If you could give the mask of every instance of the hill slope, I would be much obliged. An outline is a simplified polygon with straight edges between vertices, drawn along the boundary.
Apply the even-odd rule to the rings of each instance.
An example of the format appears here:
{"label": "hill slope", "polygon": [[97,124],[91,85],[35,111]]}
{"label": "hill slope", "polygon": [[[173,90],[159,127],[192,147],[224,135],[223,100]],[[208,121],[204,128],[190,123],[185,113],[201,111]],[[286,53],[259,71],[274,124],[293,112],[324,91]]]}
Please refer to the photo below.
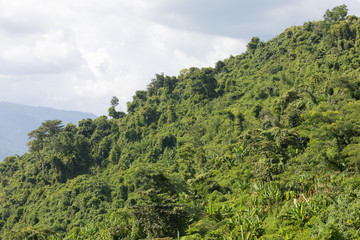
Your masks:
{"label": "hill slope", "polygon": [[34,129],[40,126],[43,121],[50,119],[61,119],[65,124],[71,122],[77,124],[78,121],[85,118],[95,118],[97,117],[93,114],[70,111],[59,110],[43,107],[36,107],[23,105],[4,102],[0,102],[0,162],[7,156],[26,153],[27,149],[26,143],[28,140],[27,134]]}
{"label": "hill slope", "polygon": [[56,122],[48,122],[32,132],[31,151],[19,157],[8,157],[0,165],[0,226],[3,239],[47,238],[72,239],[146,239],[156,238],[175,239],[254,239],[358,239],[360,222],[358,217],[360,212],[360,90],[360,19],[354,16],[345,17],[343,5],[328,12],[324,21],[308,22],[299,27],[291,27],[270,41],[262,42],[257,38],[253,38],[244,54],[217,62],[215,68],[193,68],[182,70],[178,77],[156,75],[145,91],[137,91],[125,114],[110,110],[113,120],[102,117],[92,120],[81,120],[78,127],[70,124],[61,129]]}

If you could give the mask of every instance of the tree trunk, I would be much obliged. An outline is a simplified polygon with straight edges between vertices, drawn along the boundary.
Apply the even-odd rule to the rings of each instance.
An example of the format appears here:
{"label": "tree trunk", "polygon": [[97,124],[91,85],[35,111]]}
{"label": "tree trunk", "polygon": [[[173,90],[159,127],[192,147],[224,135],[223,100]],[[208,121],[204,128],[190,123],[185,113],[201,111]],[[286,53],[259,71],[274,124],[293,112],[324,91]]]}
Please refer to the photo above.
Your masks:
{"label": "tree trunk", "polygon": [[45,177],[44,162],[44,160],[41,154],[40,153],[39,151],[38,153],[40,160],[41,158],[42,166],[42,173],[43,177]]}

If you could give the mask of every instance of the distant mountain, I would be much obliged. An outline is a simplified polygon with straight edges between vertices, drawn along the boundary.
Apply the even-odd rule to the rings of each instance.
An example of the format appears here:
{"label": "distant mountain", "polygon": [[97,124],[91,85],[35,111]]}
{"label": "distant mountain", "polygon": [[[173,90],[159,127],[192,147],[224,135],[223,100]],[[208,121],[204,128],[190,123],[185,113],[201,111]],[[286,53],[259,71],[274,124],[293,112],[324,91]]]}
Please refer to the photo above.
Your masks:
{"label": "distant mountain", "polygon": [[42,121],[58,119],[62,120],[64,124],[72,122],[72,123],[77,124],[79,120],[86,118],[95,119],[96,115],[90,113],[86,113],[74,111],[59,110],[46,107],[37,107],[4,102],[0,102],[0,162],[7,156],[18,154],[22,154],[27,151],[26,141],[29,141],[26,134],[40,126]]}

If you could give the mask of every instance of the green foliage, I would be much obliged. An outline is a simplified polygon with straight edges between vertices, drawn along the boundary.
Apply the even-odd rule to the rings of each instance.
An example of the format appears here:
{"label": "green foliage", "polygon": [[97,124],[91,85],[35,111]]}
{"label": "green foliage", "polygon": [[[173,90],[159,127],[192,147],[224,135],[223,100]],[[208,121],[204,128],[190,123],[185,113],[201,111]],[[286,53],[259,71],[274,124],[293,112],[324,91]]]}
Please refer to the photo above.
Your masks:
{"label": "green foliage", "polygon": [[19,229],[13,229],[10,234],[9,238],[19,240],[45,240],[51,238],[49,237],[54,237],[55,232],[49,229],[39,228],[30,227],[26,227],[26,228],[18,230]]}
{"label": "green foliage", "polygon": [[119,99],[115,96],[113,96],[110,102],[111,106],[112,107],[116,107],[119,103]]}
{"label": "green foliage", "polygon": [[283,198],[282,193],[278,186],[275,184],[273,183],[269,184],[271,183],[262,184],[264,183],[258,184],[254,183],[253,186],[254,190],[256,191],[259,196],[260,201],[264,202],[264,204],[273,204],[280,201]]}
{"label": "green foliage", "polygon": [[341,5],[336,7],[335,7],[330,11],[331,10],[327,10],[324,16],[324,20],[329,21],[327,22],[333,23],[340,20],[344,20],[347,15],[348,11],[346,5]]}
{"label": "green foliage", "polygon": [[256,37],[250,41],[247,52],[217,62],[214,68],[192,68],[182,70],[176,78],[157,73],[146,90],[136,92],[128,107],[128,114],[115,111],[116,99],[110,103],[109,116],[81,120],[78,125],[69,124],[64,127],[57,121],[47,121],[30,133],[29,152],[21,156],[8,157],[0,165],[0,238],[57,239],[148,239],[152,238],[175,239],[358,239],[360,225],[359,221],[360,119],[359,65],[360,53],[360,19],[354,16],[346,17],[347,7],[341,6],[325,13],[325,21],[308,22],[298,27],[291,27],[270,41],[262,42]]}
{"label": "green foliage", "polygon": [[253,37],[249,43],[248,42],[247,49],[248,51],[254,53],[258,46],[260,42],[260,39],[257,37]]}
{"label": "green foliage", "polygon": [[111,106],[108,110],[108,115],[113,118],[116,119],[121,118],[125,116],[125,113],[120,111],[116,111],[115,107],[118,106],[119,102],[119,99],[115,96],[114,95],[110,102]]}

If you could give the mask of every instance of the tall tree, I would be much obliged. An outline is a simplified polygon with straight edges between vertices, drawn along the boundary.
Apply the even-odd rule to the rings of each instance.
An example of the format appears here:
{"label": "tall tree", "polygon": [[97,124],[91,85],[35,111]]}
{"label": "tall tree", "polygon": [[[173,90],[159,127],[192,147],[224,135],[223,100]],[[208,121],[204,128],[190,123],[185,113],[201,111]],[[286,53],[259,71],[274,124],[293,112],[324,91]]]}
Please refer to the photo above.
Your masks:
{"label": "tall tree", "polygon": [[46,142],[50,148],[52,154],[53,154],[56,148],[58,140],[57,138],[61,132],[64,126],[62,125],[62,121],[60,120],[46,120],[46,121],[42,123],[42,125],[46,138]]}
{"label": "tall tree", "polygon": [[110,102],[111,106],[114,107],[118,106],[119,104],[119,99],[115,96],[113,96]]}
{"label": "tall tree", "polygon": [[113,118],[117,119],[122,117],[126,114],[124,112],[120,111],[116,111],[115,107],[119,105],[119,99],[115,96],[113,96],[110,102],[111,106],[108,110],[108,115]]}
{"label": "tall tree", "polygon": [[323,17],[324,17],[324,20],[329,21],[327,22],[333,23],[340,20],[344,20],[346,17],[348,13],[348,10],[346,5],[345,4],[335,7],[331,10],[328,9]]}
{"label": "tall tree", "polygon": [[42,173],[43,177],[45,175],[44,168],[44,159],[41,153],[42,148],[43,150],[45,140],[45,136],[44,132],[40,129],[41,127],[37,129],[32,131],[28,134],[29,139],[33,139],[26,144],[29,146],[29,151],[32,152],[36,153],[38,156],[39,160],[41,160],[42,164]]}
{"label": "tall tree", "polygon": [[35,152],[38,156],[42,163],[42,171],[43,177],[45,174],[44,165],[44,156],[42,155],[42,151],[45,147],[49,147],[51,152],[51,154],[53,154],[56,148],[57,142],[57,138],[63,128],[62,121],[60,120],[45,120],[40,127],[32,131],[28,134],[29,139],[31,139],[27,144],[29,147],[30,152]]}

